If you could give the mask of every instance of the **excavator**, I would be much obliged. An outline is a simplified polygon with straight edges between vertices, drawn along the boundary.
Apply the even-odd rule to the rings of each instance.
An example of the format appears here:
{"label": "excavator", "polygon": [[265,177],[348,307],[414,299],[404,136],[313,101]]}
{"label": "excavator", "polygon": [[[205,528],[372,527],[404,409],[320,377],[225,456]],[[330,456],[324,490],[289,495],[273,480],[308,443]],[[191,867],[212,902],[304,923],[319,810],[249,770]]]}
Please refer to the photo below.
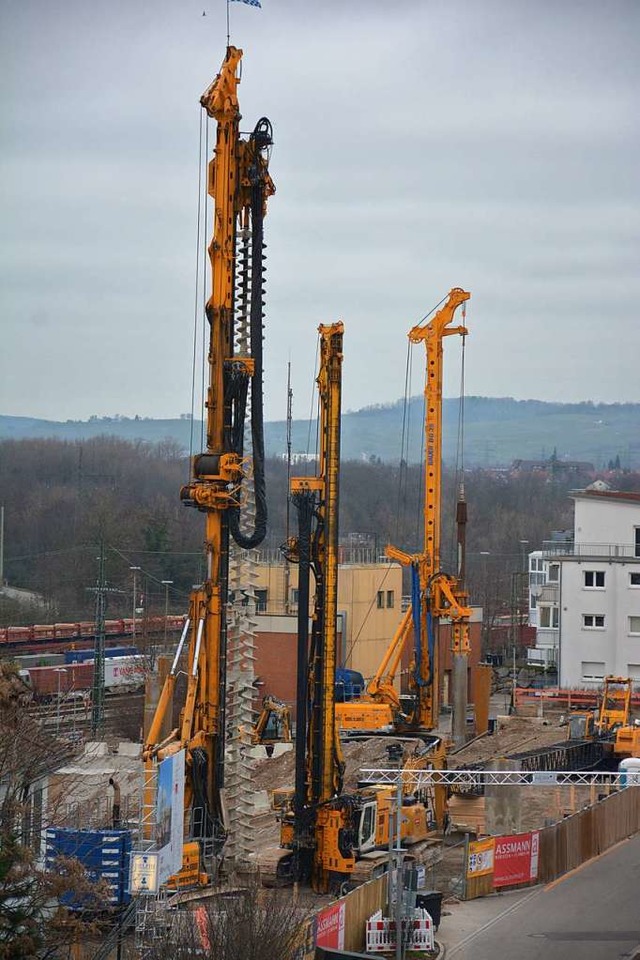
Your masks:
{"label": "excavator", "polygon": [[[320,325],[320,365],[317,380],[320,402],[318,475],[291,478],[290,493],[298,518],[298,535],[289,539],[285,548],[288,559],[299,564],[298,589],[295,786],[280,808],[280,847],[263,850],[258,860],[263,885],[273,885],[302,881],[309,882],[318,893],[343,889],[345,883],[360,883],[386,870],[393,808],[393,788],[374,787],[349,793],[343,793],[344,758],[335,718],[336,702],[338,535],[341,388],[343,323]],[[414,796],[403,801],[401,835],[404,843],[415,844],[428,840],[436,814]],[[312,576],[314,584],[310,634],[309,615]]]}
{"label": "excavator", "polygon": [[[258,546],[265,537],[267,519],[264,468],[262,361],[264,274],[264,220],[268,198],[276,191],[267,169],[273,129],[266,117],[259,120],[250,136],[241,136],[238,94],[242,50],[229,45],[220,72],[201,98],[202,109],[217,122],[215,151],[208,168],[208,192],[213,201],[213,234],[208,250],[211,269],[211,292],[205,308],[209,331],[206,409],[206,449],[192,459],[190,480],[180,491],[181,502],[205,514],[206,579],[191,592],[188,616],[143,747],[146,822],[151,823],[159,761],[185,750],[185,837],[182,870],[173,879],[176,886],[208,881],[201,867],[216,870],[220,862],[227,831],[224,791],[226,632],[230,537],[245,550]],[[173,727],[173,702],[179,668],[188,675],[177,727]],[[244,439],[249,395],[253,458],[244,454]],[[248,516],[246,486],[252,482],[255,505]],[[183,648],[188,639],[186,669],[181,663]]]}
{"label": "excavator", "polygon": [[[443,305],[426,325],[417,324],[408,334],[411,344],[424,343],[426,350],[425,425],[424,543],[422,552],[411,555],[392,546],[386,548],[387,557],[411,568],[412,598],[380,665],[364,696],[336,705],[336,720],[341,733],[424,733],[437,728],[440,705],[440,669],[438,661],[437,628],[442,617],[452,621],[452,648],[454,667],[462,675],[457,687],[465,699],[458,709],[463,725],[466,721],[466,661],[469,651],[469,620],[471,613],[463,586],[464,570],[464,525],[466,521],[466,504],[462,495],[457,506],[459,561],[458,576],[453,576],[441,570],[441,498],[443,339],[453,335],[466,336],[468,331],[465,325],[452,326],[456,310],[470,299],[470,293],[453,287]],[[409,681],[414,705],[408,714],[403,707],[395,683],[403,653],[412,636],[414,643]]]}
{"label": "excavator", "polygon": [[613,733],[628,725],[630,712],[632,691],[632,680],[628,678],[608,675],[604,679],[604,685],[597,710],[571,713],[568,719],[568,739],[594,739],[601,738],[612,739]]}
{"label": "excavator", "polygon": [[240,734],[242,742],[250,746],[264,745],[267,756],[273,756],[275,743],[292,743],[291,726],[291,711],[289,706],[283,701],[273,695],[267,695],[263,698],[261,711],[255,723],[251,726],[240,725]]}

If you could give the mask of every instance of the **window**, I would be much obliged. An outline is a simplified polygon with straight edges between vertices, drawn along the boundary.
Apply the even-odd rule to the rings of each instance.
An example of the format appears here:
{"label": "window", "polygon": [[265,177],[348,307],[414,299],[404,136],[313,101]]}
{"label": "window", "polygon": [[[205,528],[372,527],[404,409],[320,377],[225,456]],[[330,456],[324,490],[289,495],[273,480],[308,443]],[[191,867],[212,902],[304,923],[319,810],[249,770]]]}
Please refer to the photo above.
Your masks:
{"label": "window", "polygon": [[559,582],[559,564],[555,563],[549,565],[548,574],[548,578],[549,582]]}
{"label": "window", "polygon": [[633,572],[629,574],[629,585],[632,587],[640,587],[640,572],[636,573]]}
{"label": "window", "polygon": [[294,604],[298,604],[299,600],[299,590],[296,588],[292,588],[291,591],[291,603]]}
{"label": "window", "polygon": [[635,556],[640,558],[640,527],[635,527],[634,533],[635,535]]}
{"label": "window", "polygon": [[552,607],[552,627],[557,629],[559,625],[559,607]]}
{"label": "window", "polygon": [[535,609],[537,606],[537,598],[534,594],[530,594],[530,609]]}
{"label": "window", "polygon": [[378,591],[377,594],[377,608],[379,609],[383,609],[384,607],[384,591]]}
{"label": "window", "polygon": [[558,628],[559,622],[559,610],[557,606],[541,605],[539,609],[540,613],[540,628]]}
{"label": "window", "polygon": [[636,634],[640,634],[640,616],[629,616],[629,633]]}
{"label": "window", "polygon": [[264,613],[267,609],[267,589],[255,589],[256,611]]}
{"label": "window", "polygon": [[587,681],[603,681],[605,674],[605,663],[601,662],[588,662],[582,661],[582,680]]}
{"label": "window", "polygon": [[387,590],[386,597],[386,604],[387,608],[393,608],[395,603],[394,592],[393,590]]}
{"label": "window", "polygon": [[640,682],[640,664],[628,663],[627,668],[627,676],[636,682]]}
{"label": "window", "polygon": [[605,625],[605,615],[585,614],[583,617],[583,628],[588,629],[604,629]]}
{"label": "window", "polygon": [[605,585],[605,571],[600,571],[586,570],[583,572],[584,584],[584,588],[599,589],[604,589]]}

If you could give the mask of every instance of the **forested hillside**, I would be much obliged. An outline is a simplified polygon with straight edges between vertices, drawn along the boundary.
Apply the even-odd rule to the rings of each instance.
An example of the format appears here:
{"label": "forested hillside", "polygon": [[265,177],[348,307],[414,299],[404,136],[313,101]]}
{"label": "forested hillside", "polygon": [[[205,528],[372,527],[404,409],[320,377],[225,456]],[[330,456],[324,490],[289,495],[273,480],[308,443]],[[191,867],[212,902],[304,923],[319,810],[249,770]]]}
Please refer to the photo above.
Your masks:
{"label": "forested hillside", "polygon": [[[10,585],[31,590],[46,598],[48,615],[63,620],[92,615],[99,543],[104,542],[110,588],[108,616],[125,615],[131,610],[132,575],[129,567],[138,565],[148,612],[162,612],[164,600],[163,580],[172,580],[170,607],[177,612],[184,609],[191,585],[201,579],[202,516],[179,503],[179,489],[188,477],[188,462],[176,445],[133,444],[118,439],[98,438],[83,442],[32,440],[0,442],[0,503],[5,504],[5,578]],[[474,600],[495,606],[508,603],[512,572],[522,569],[524,553],[539,547],[552,530],[572,526],[572,506],[567,494],[569,483],[549,482],[534,476],[511,478],[476,469],[464,474],[468,509],[469,586]],[[381,554],[388,540],[412,552],[421,547],[421,473],[418,467],[399,468],[381,463],[344,461],[341,476],[341,539],[371,546],[373,554]],[[284,541],[286,510],[286,463],[273,458],[266,463],[270,514],[267,548],[275,548]],[[449,570],[453,549],[454,481],[446,471],[443,525],[443,549]],[[3,622],[43,620],[43,609],[26,610],[5,599],[0,612]],[[620,475],[619,488],[640,489],[640,475]]]}
{"label": "forested hillside", "polygon": [[[547,403],[535,400],[516,401],[510,398],[466,397],[464,407],[465,437],[465,459],[467,464],[482,467],[510,464],[514,459],[547,459],[555,450],[560,459],[590,461],[598,470],[617,457],[624,468],[640,469],[640,404]],[[398,464],[402,457],[413,463],[420,462],[422,445],[423,401],[419,396],[405,406],[402,402],[344,413],[342,445],[346,459],[377,459]],[[28,418],[0,416],[0,439],[52,438],[73,441],[108,435],[131,441],[159,442],[168,439],[187,452],[191,445],[191,420],[185,416],[172,420],[156,420],[145,418],[108,417],[62,423]],[[443,452],[445,462],[452,463],[456,461],[459,400],[449,399],[443,402],[444,427]],[[275,458],[286,452],[286,422],[280,421],[265,424],[266,453]],[[295,452],[308,452],[315,448],[315,431],[306,420],[296,419],[292,426],[292,447]],[[200,422],[193,424],[194,448],[199,446]]]}

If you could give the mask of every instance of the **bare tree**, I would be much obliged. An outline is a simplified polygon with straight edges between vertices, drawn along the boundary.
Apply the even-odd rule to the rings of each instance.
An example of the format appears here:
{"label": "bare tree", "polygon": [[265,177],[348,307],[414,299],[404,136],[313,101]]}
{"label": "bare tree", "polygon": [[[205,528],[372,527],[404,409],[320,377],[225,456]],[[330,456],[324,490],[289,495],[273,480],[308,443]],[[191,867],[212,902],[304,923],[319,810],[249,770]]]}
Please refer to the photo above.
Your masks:
{"label": "bare tree", "polygon": [[[96,915],[104,913],[106,889],[102,884],[93,882],[76,859],[59,859],[54,870],[46,872],[38,868],[32,842],[30,813],[30,786],[68,757],[68,748],[49,736],[28,714],[29,693],[15,671],[0,663],[0,960],[20,960],[28,958],[53,958],[96,927]],[[74,904],[75,909],[69,910],[64,904]]]}
{"label": "bare tree", "polygon": [[[292,960],[308,933],[310,915],[308,910],[299,907],[293,902],[290,891],[261,889],[257,881],[249,884],[246,888],[217,896],[206,904],[183,912],[176,912],[167,922],[165,935],[143,953],[150,960],[164,960],[168,955],[174,960],[186,960],[195,956],[220,960]],[[137,953],[133,952],[128,955],[133,960]]]}

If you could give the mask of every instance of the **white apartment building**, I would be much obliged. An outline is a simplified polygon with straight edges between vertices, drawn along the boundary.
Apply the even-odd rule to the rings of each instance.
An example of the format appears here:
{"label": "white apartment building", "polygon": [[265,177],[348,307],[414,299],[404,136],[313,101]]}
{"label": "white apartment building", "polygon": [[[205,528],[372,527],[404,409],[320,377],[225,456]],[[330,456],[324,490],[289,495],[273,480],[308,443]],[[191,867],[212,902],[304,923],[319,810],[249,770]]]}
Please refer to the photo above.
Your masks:
{"label": "white apartment building", "polygon": [[640,688],[640,494],[588,489],[573,494],[575,506],[573,543],[547,542],[543,550],[530,554],[530,619],[537,627],[536,648],[530,652],[530,661],[557,664],[559,685],[563,687],[587,687],[600,684],[606,674],[632,676]]}

